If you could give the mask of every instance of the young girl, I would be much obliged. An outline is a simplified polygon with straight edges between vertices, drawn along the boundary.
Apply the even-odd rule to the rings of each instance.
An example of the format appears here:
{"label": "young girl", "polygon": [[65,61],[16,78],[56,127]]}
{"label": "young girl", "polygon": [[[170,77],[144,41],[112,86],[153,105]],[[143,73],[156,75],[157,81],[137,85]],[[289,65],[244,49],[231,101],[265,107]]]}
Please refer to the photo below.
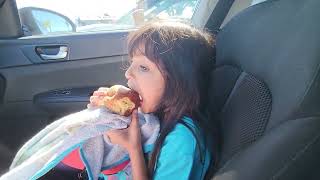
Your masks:
{"label": "young girl", "polygon": [[[199,111],[205,104],[208,74],[213,64],[213,40],[209,34],[185,24],[174,22],[157,22],[144,26],[129,35],[128,46],[130,65],[126,71],[125,76],[128,81],[127,83],[130,88],[138,92],[141,98],[141,105],[140,110],[144,113],[153,113],[157,115],[161,122],[161,128],[160,133],[150,157],[145,159],[142,148],[140,130],[138,125],[137,112],[133,112],[130,127],[122,130],[114,130],[106,134],[110,139],[112,143],[117,144],[125,148],[128,152],[130,159],[133,179],[137,180],[152,179],[203,179],[212,159],[207,145]],[[90,99],[90,105],[94,106],[99,99],[104,96],[104,88],[99,88]],[[116,175],[121,177],[121,171]]]}

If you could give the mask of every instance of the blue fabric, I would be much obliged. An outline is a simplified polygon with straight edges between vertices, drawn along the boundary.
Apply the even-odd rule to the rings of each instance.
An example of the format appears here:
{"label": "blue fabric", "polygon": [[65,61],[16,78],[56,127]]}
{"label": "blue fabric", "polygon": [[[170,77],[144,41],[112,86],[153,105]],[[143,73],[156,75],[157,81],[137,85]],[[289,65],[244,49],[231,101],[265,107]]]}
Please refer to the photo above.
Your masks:
{"label": "blue fabric", "polygon": [[[196,138],[190,130],[184,125],[179,122],[173,130],[173,131],[168,134],[164,142],[159,155],[154,176],[154,180],[173,179],[177,179],[181,180],[188,179],[195,179],[199,180],[204,179],[205,174],[209,166],[211,158],[209,151],[204,145],[204,141],[202,132],[193,122],[193,120],[187,117],[183,117],[183,121],[188,124],[201,139],[200,145],[202,153],[204,158],[202,163],[200,159],[200,154],[197,147],[197,142]],[[125,175],[120,172],[115,176],[120,179],[121,175]]]}
{"label": "blue fabric", "polygon": [[[160,151],[160,153],[156,167],[154,179],[156,180],[161,179],[177,179],[181,180],[186,179],[204,179],[205,173],[209,166],[211,157],[208,149],[204,147],[204,141],[205,140],[201,139],[201,149],[203,153],[204,159],[203,163],[200,160],[200,155],[197,148],[197,142],[195,137],[189,129],[183,124],[178,123],[172,132],[168,134]],[[203,138],[202,132],[195,126],[191,118],[184,117],[183,120],[190,125],[195,132],[201,137]]]}

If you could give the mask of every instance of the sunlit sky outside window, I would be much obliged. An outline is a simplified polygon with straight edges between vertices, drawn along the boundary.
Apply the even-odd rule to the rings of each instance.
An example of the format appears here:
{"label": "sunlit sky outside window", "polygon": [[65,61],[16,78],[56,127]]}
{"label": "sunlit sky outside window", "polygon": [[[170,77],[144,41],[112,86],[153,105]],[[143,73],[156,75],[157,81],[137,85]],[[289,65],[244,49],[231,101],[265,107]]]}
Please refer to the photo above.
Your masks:
{"label": "sunlit sky outside window", "polygon": [[132,9],[136,7],[137,0],[16,0],[18,8],[29,7],[29,6],[43,8],[58,12],[68,17],[73,21],[79,18],[83,20],[111,18],[109,19],[117,19],[128,12]]}

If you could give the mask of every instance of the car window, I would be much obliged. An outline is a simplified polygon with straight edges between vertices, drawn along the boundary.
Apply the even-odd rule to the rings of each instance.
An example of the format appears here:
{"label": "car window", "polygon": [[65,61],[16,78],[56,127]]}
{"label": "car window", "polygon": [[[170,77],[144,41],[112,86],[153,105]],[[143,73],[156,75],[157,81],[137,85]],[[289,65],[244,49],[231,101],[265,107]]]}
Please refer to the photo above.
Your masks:
{"label": "car window", "polygon": [[17,5],[23,29],[25,35],[40,35],[61,34],[82,32],[103,31],[108,31],[123,30],[135,28],[149,21],[157,19],[177,19],[180,21],[190,21],[194,13],[199,0],[116,0],[94,0],[90,1],[80,0],[16,0]]}
{"label": "car window", "polygon": [[33,11],[32,12],[32,16],[34,17],[36,25],[39,27],[40,31],[44,34],[46,34],[50,32],[58,32],[56,33],[67,31],[72,31],[72,26],[61,16],[59,16],[49,12],[39,10],[35,10]]}

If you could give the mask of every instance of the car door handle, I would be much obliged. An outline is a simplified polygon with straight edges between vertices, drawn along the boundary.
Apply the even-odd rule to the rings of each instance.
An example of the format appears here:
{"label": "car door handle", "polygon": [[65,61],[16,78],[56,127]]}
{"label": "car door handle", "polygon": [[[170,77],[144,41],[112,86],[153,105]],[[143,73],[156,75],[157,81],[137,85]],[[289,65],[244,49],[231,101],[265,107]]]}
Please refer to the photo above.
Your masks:
{"label": "car door handle", "polygon": [[[44,47],[37,47],[36,50],[38,54],[44,60],[57,60],[66,59],[66,58],[68,54],[68,47],[66,46],[46,46]],[[54,54],[49,54],[50,52],[48,51],[56,50],[58,49],[58,52]]]}

